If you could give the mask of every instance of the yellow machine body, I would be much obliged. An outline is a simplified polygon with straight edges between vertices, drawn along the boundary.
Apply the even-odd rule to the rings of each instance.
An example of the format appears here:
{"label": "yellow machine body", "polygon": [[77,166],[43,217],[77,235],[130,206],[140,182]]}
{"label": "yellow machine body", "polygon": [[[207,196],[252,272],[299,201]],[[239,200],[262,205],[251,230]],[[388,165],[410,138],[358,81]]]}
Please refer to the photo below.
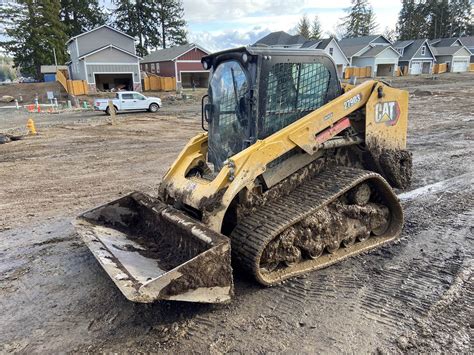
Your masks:
{"label": "yellow machine body", "polygon": [[[192,138],[184,148],[163,178],[161,186],[171,197],[176,198],[186,204],[204,212],[203,220],[212,230],[220,232],[226,210],[236,195],[245,188],[251,189],[256,178],[265,172],[268,164],[297,146],[311,156],[319,150],[319,144],[314,137],[332,126],[345,117],[362,108],[366,110],[365,125],[365,141],[374,146],[405,150],[408,118],[408,92],[390,87],[381,82],[370,80],[356,86],[346,85],[346,93],[265,139],[259,141],[229,159],[227,164],[212,181],[186,177],[187,173],[201,162],[205,162],[207,153],[207,134],[203,133]],[[225,193],[221,196],[219,209],[206,214],[205,208],[206,202],[216,203],[216,197],[225,188]]]}

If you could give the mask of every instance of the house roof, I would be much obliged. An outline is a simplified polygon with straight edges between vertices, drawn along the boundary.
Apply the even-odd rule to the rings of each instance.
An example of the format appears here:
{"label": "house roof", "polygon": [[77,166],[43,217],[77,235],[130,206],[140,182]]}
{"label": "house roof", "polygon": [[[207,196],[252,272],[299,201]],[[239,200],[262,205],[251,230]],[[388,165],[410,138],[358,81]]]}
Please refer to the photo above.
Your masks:
{"label": "house roof", "polygon": [[148,63],[168,61],[172,61],[191,50],[197,48],[207,54],[210,54],[210,52],[196,44],[192,43],[154,51],[143,58],[142,63]]}
{"label": "house roof", "polygon": [[347,58],[349,58],[353,56],[359,52],[363,49],[368,46],[368,44],[364,45],[365,44],[359,45],[348,46],[346,45],[340,43],[342,42],[339,42],[339,44],[343,52]]}
{"label": "house roof", "polygon": [[317,49],[325,49],[333,39],[334,38],[329,38],[314,40],[310,40],[306,41],[302,44],[301,48],[312,48],[310,47]]}
{"label": "house roof", "polygon": [[307,40],[306,38],[300,35],[291,35],[283,31],[275,31],[277,32],[272,32],[255,42],[254,45],[260,45],[275,46],[282,45],[280,46],[291,45],[296,45],[300,44],[300,45],[304,44]]}
{"label": "house roof", "polygon": [[340,40],[338,44],[343,51],[347,58],[349,58],[355,55],[366,47],[370,45],[372,42],[381,37],[387,42],[387,46],[391,43],[382,35],[369,35],[371,36],[366,36],[350,38],[345,38]]}
{"label": "house roof", "polygon": [[[405,41],[399,41],[394,44],[395,49],[396,48],[404,48],[403,54],[399,60],[402,61],[407,61],[411,60],[422,46],[425,45],[431,53],[434,58],[434,54],[428,43],[427,39],[415,39],[417,40]],[[401,46],[405,44],[405,42],[410,42],[409,44],[404,47]]]}
{"label": "house roof", "polygon": [[80,60],[85,58],[89,56],[102,51],[109,48],[113,48],[120,51],[125,53],[136,58],[140,58],[140,57],[133,53],[116,46],[112,44],[110,44],[94,50],[85,54],[78,58]]}
{"label": "house roof", "polygon": [[448,47],[453,45],[459,39],[454,37],[452,38],[442,38],[434,39],[429,42],[431,46],[436,47]]}
{"label": "house roof", "polygon": [[68,44],[72,41],[77,38],[85,35],[98,30],[105,27],[120,34],[129,38],[133,39],[135,38],[131,36],[121,31],[120,31],[109,25],[103,25],[86,32],[84,32],[76,36],[70,38],[66,43],[66,45]]}
{"label": "house roof", "polygon": [[463,45],[462,47],[458,46],[453,46],[455,47],[432,47],[433,54],[437,56],[451,56],[456,54],[460,51],[465,50],[468,52],[470,51],[465,47]]}
{"label": "house roof", "polygon": [[381,36],[379,35],[368,35],[370,36],[353,37],[340,39],[342,40],[338,41],[346,46],[367,45],[372,42],[379,37]]}
{"label": "house roof", "polygon": [[375,46],[374,46],[367,51],[360,55],[360,57],[375,57],[377,56],[388,49],[393,51],[394,52],[399,56],[401,55],[391,46],[377,45]]}
{"label": "house roof", "polygon": [[332,37],[327,38],[318,40],[310,40],[305,42],[305,43],[300,47],[304,49],[307,48],[321,49],[322,50],[326,49],[331,42],[334,42],[335,44],[339,49],[342,53],[346,63],[348,64],[349,62],[345,56],[336,39]]}
{"label": "house roof", "polygon": [[320,42],[317,47],[319,49],[325,49],[329,44],[332,40],[334,38],[324,38],[326,39],[321,39]]}
{"label": "house roof", "polygon": [[396,41],[393,45],[394,48],[405,48],[414,42],[413,40],[407,40],[405,41]]}
{"label": "house roof", "polygon": [[466,37],[460,37],[459,39],[462,43],[462,44],[468,48],[474,48],[474,36],[470,36]]}

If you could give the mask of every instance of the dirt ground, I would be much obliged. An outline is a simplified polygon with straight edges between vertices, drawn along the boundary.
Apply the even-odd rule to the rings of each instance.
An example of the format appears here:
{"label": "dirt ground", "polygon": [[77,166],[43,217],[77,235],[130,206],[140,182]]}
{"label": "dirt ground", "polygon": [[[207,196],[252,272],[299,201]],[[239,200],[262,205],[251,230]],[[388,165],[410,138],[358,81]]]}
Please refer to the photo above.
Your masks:
{"label": "dirt ground", "polygon": [[[401,240],[369,254],[358,256],[331,267],[288,281],[277,287],[263,288],[244,275],[235,275],[235,299],[228,305],[208,305],[172,302],[159,302],[149,305],[131,303],[124,298],[75,233],[70,221],[83,211],[135,190],[155,194],[161,177],[187,140],[200,130],[200,105],[199,100],[169,104],[156,114],[140,113],[119,115],[117,125],[108,125],[105,116],[95,113],[80,113],[37,117],[39,132],[37,136],[0,146],[0,352],[60,352],[73,351],[197,353],[256,352],[343,353],[413,353],[417,352],[472,353],[474,321],[474,190],[473,138],[474,132],[474,74],[447,74],[435,79],[419,77],[393,79],[392,85],[410,90],[409,148],[414,154],[414,180],[410,191],[398,194],[405,209],[405,226]],[[24,117],[0,117],[0,131],[24,125]]]}

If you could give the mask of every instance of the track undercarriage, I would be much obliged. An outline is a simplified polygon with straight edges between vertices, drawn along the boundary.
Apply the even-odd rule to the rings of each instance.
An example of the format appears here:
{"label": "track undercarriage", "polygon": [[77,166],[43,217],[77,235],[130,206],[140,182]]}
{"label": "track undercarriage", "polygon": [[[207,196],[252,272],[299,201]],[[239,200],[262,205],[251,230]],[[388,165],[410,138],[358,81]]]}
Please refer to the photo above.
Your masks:
{"label": "track undercarriage", "polygon": [[303,182],[287,195],[275,199],[247,214],[239,223],[231,234],[233,256],[264,285],[272,285],[290,277],[312,270],[324,267],[349,257],[374,248],[395,238],[400,234],[403,221],[402,209],[396,196],[386,181],[378,174],[362,169],[337,166],[326,170]]}

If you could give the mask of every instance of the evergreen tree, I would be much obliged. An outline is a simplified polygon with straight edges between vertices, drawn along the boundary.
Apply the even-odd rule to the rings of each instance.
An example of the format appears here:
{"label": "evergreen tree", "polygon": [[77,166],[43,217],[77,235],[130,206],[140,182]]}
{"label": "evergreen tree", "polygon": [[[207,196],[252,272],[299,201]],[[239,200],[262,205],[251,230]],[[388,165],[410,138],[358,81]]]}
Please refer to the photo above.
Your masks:
{"label": "evergreen tree", "polygon": [[419,19],[423,19],[417,11],[417,5],[414,0],[402,0],[402,7],[399,14],[397,26],[398,38],[400,40],[407,40],[412,39],[419,38],[420,26]]}
{"label": "evergreen tree", "polygon": [[66,27],[66,33],[69,38],[104,24],[106,23],[106,18],[103,9],[99,4],[98,0],[61,0],[61,18]]}
{"label": "evergreen tree", "polygon": [[311,38],[310,25],[308,18],[305,13],[300,20],[297,26],[297,33],[307,39]]}
{"label": "evergreen tree", "polygon": [[12,55],[16,67],[20,67],[23,73],[32,75],[39,79],[40,77],[40,66],[47,64],[54,64],[54,51],[55,51],[58,64],[62,64],[66,61],[65,44],[67,38],[64,25],[60,20],[60,0],[18,0],[15,6],[0,8],[0,17],[4,23],[7,23],[6,34],[8,39],[1,43],[5,50]]}
{"label": "evergreen tree", "polygon": [[474,34],[473,29],[473,21],[472,4],[471,0],[451,0],[449,6],[450,25],[449,34],[450,37],[466,36],[470,36]]}
{"label": "evergreen tree", "polygon": [[167,48],[168,46],[187,44],[187,38],[186,23],[184,19],[184,9],[181,0],[158,0],[156,6],[157,20],[161,28],[161,44],[162,48]]}
{"label": "evergreen tree", "polygon": [[158,25],[154,19],[155,13],[153,6],[153,1],[149,0],[137,0],[133,2],[129,0],[114,0],[113,2],[116,6],[115,11],[114,9],[115,21],[114,26],[118,29],[133,37],[135,37],[138,42],[136,46],[136,51],[139,56],[145,56],[148,52],[149,47],[153,48],[159,46]]}
{"label": "evergreen tree", "polygon": [[311,28],[311,33],[309,39],[313,40],[317,40],[321,38],[322,36],[322,31],[321,24],[317,15],[316,15],[313,20],[313,22]]}
{"label": "evergreen tree", "polygon": [[[423,36],[421,37],[434,38],[442,38],[449,37],[450,29],[449,0],[430,0],[432,1],[421,2],[418,7],[418,10],[420,14],[424,15],[424,19],[419,21],[420,27],[420,31]],[[425,24],[423,27],[423,21]]]}
{"label": "evergreen tree", "polygon": [[343,18],[343,25],[345,29],[344,37],[356,37],[370,35],[376,30],[377,26],[375,20],[375,16],[372,8],[368,1],[369,0],[351,0],[351,6],[345,11],[349,14]]}
{"label": "evergreen tree", "polygon": [[402,0],[402,8],[399,14],[397,28],[399,35],[399,39],[404,40],[419,38],[438,38],[453,37],[473,34],[472,6],[470,0]]}
{"label": "evergreen tree", "polygon": [[131,36],[137,38],[137,52],[140,56],[144,56],[148,53],[148,49],[154,49],[160,47],[165,48],[171,45],[179,45],[187,42],[186,38],[187,34],[185,29],[184,10],[180,0],[137,0],[133,2],[126,0],[113,0],[116,7],[114,12],[115,18],[115,26],[119,29]]}

